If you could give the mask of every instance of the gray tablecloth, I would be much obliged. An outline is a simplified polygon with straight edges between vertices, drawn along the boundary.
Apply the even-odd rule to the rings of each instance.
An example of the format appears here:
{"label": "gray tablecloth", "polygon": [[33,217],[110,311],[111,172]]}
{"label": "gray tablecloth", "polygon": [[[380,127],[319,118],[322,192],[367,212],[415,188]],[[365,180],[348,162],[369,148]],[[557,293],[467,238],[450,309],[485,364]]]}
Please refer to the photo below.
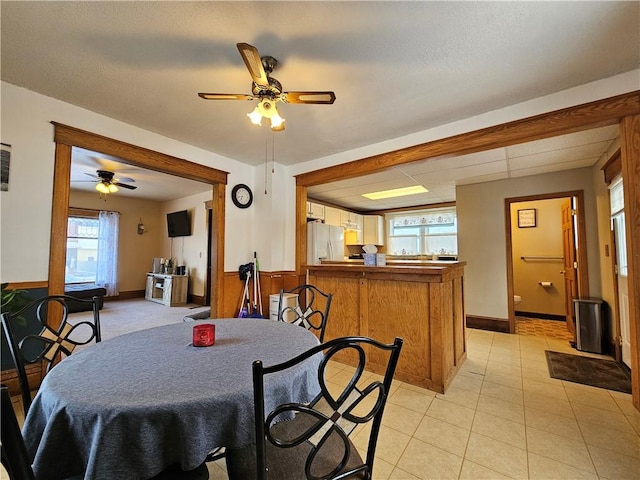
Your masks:
{"label": "gray tablecloth", "polygon": [[[132,480],[149,478],[173,463],[179,462],[184,470],[197,467],[214,446],[236,447],[254,442],[252,362],[259,358],[267,366],[284,361],[318,344],[317,338],[307,330],[287,323],[246,318],[202,321],[194,323],[214,323],[216,327],[216,344],[211,347],[193,347],[191,343],[193,322],[175,324],[131,333],[102,342],[66,358],[47,375],[27,415],[23,431],[28,450],[34,458],[34,470],[39,480],[58,479],[84,474],[84,479]],[[265,386],[266,409],[287,401],[309,401],[317,391],[317,365],[319,357],[309,364],[285,375],[273,375]]]}

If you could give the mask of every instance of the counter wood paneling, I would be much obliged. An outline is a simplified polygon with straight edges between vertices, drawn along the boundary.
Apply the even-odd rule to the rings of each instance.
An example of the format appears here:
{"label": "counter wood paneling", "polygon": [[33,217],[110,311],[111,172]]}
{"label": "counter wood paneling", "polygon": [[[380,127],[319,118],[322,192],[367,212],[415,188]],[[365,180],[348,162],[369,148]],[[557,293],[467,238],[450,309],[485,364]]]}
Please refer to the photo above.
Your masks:
{"label": "counter wood paneling", "polygon": [[[466,350],[463,297],[463,282],[464,262],[447,262],[446,264],[385,266],[373,267],[350,264],[310,265],[305,267],[309,272],[309,282],[322,290],[334,294],[325,334],[325,340],[342,336],[361,335],[389,343],[397,336],[405,339],[395,376],[402,381],[443,393],[466,358]],[[371,367],[377,373],[383,373],[386,361],[373,355]],[[340,360],[350,363],[349,359],[344,357]]]}

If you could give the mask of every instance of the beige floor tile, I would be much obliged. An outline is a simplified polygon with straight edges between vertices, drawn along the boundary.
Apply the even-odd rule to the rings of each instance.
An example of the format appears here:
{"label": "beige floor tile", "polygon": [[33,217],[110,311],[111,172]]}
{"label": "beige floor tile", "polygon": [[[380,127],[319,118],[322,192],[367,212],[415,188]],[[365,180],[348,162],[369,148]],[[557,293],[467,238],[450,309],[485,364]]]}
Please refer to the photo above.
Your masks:
{"label": "beige floor tile", "polygon": [[484,379],[486,382],[490,382],[508,387],[522,390],[523,377],[519,376],[515,376],[498,373],[495,372],[486,374]]}
{"label": "beige floor tile", "polygon": [[424,391],[428,393],[419,392],[405,386],[403,386],[395,390],[387,400],[388,404],[398,405],[419,413],[424,414],[435,397],[435,392]]}
{"label": "beige floor tile", "polygon": [[463,428],[470,430],[473,421],[473,417],[475,413],[474,409],[469,408],[452,403],[436,397],[427,411],[426,415],[457,426]]}
{"label": "beige floor tile", "polygon": [[514,366],[521,367],[520,355],[518,351],[501,353],[495,353],[493,348],[489,356],[489,363],[493,363],[493,362],[505,364],[510,366]]}
{"label": "beige floor tile", "polygon": [[[472,432],[470,436],[469,443],[465,456],[465,460],[469,460],[490,469],[515,479],[524,479],[528,478],[527,465],[527,451],[488,437]],[[499,456],[495,452],[500,452]]]}
{"label": "beige floor tile", "polygon": [[522,377],[521,368],[519,365],[515,365],[507,364],[489,360],[487,364],[486,373],[493,373]]}
{"label": "beige floor tile", "polygon": [[592,463],[586,446],[583,441],[577,441],[558,435],[531,427],[528,427],[526,432],[527,436],[527,448],[529,453],[534,453],[586,471],[594,471]]}
{"label": "beige floor tile", "polygon": [[632,395],[620,392],[609,391],[610,396],[613,398],[617,405],[623,413],[627,416],[636,416],[640,417],[640,412],[633,406],[632,399]]}
{"label": "beige floor tile", "polygon": [[515,422],[499,417],[482,412],[476,412],[472,428],[472,432],[483,435],[519,448],[526,449],[526,442],[525,427],[522,423]]}
{"label": "beige floor tile", "polygon": [[524,392],[524,403],[526,409],[532,408],[545,411],[559,415],[565,416],[571,418],[575,418],[574,412],[568,400],[566,399],[556,398],[541,394],[529,390]]}
{"label": "beige floor tile", "polygon": [[477,411],[483,412],[502,418],[519,423],[524,424],[524,407],[518,403],[509,402],[493,397],[481,394],[478,402]]}
{"label": "beige floor tile", "polygon": [[[397,430],[381,425],[380,431],[378,437],[376,449],[376,457],[395,465],[405,449],[411,438],[410,436]],[[369,437],[370,426],[351,437],[356,448],[366,450]]]}
{"label": "beige floor tile", "polygon": [[495,480],[510,479],[510,477],[501,474],[469,460],[465,459],[463,462],[462,469],[460,475],[459,480]]}
{"label": "beige floor tile", "polygon": [[375,457],[374,461],[373,470],[373,480],[388,480],[392,472],[395,467],[392,463],[387,462],[380,458]]}
{"label": "beige floor tile", "polygon": [[457,387],[458,386],[451,386],[446,390],[445,394],[437,394],[436,398],[470,408],[475,409],[479,397],[479,393]]}
{"label": "beige floor tile", "polygon": [[633,428],[625,416],[620,412],[614,412],[590,406],[578,404],[572,404],[573,409],[578,423],[587,422],[605,426],[612,429],[631,434],[635,433]]}
{"label": "beige floor tile", "polygon": [[565,400],[568,398],[564,386],[560,384],[555,384],[529,379],[523,379],[523,387],[525,391],[531,391],[543,395],[556,398]]}
{"label": "beige floor tile", "polygon": [[539,370],[530,368],[522,367],[522,374],[523,380],[528,379],[548,383],[560,386],[564,386],[563,382],[558,379],[551,378],[547,369],[543,370]]}
{"label": "beige floor tile", "polygon": [[482,386],[481,394],[521,405],[525,404],[524,403],[523,390],[502,385],[485,380]]}
{"label": "beige floor tile", "polygon": [[634,416],[626,416],[627,420],[632,426],[637,434],[640,435],[640,416],[632,415]]}
{"label": "beige floor tile", "polygon": [[640,460],[635,458],[626,456],[619,453],[593,446],[589,446],[588,448],[596,468],[598,475],[602,478],[621,480],[638,480],[638,475],[640,471]]}
{"label": "beige floor tile", "polygon": [[423,414],[395,404],[387,402],[382,420],[382,424],[399,431],[408,435],[413,435],[416,429],[423,418]]}
{"label": "beige floor tile", "polygon": [[592,479],[597,480],[598,478],[597,474],[591,470],[591,472],[573,467],[564,463],[560,462],[529,452],[528,456],[529,468],[529,480],[550,480],[555,479],[588,480]]}
{"label": "beige floor tile", "polygon": [[450,453],[414,438],[410,441],[401,458],[397,463],[397,467],[414,475],[422,479],[438,479],[442,480],[451,479],[458,479],[463,459],[462,457]]}
{"label": "beige floor tile", "polygon": [[565,390],[570,402],[604,409],[616,412],[621,412],[620,408],[608,391],[603,389],[593,387],[588,390],[572,387],[565,386]]}
{"label": "beige floor tile", "polygon": [[622,432],[617,430],[613,430],[605,426],[600,425],[587,422],[581,422],[580,426],[585,442],[589,446],[594,446],[602,448],[640,459],[640,437],[635,433],[631,434]]}
{"label": "beige floor tile", "polygon": [[527,427],[532,427],[544,431],[556,434],[577,441],[583,441],[582,433],[575,418],[555,414],[547,411],[529,408],[531,409],[525,409],[525,419]]}
{"label": "beige floor tile", "polygon": [[484,376],[476,374],[466,374],[461,370],[451,382],[450,387],[455,387],[479,393],[482,385]]}
{"label": "beige floor tile", "polygon": [[413,475],[403,470],[396,467],[392,472],[389,478],[389,480],[421,480],[420,478]]}
{"label": "beige floor tile", "polygon": [[432,417],[425,416],[413,435],[413,437],[449,452],[462,457],[466,449],[470,431],[467,429],[455,426]]}

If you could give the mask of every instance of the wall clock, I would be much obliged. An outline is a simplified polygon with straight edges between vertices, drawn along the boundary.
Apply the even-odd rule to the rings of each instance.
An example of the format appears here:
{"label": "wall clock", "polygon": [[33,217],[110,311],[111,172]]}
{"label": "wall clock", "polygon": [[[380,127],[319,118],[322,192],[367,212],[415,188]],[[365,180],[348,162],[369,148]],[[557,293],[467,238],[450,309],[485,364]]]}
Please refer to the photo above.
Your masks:
{"label": "wall clock", "polygon": [[233,187],[231,194],[232,200],[235,205],[239,208],[246,208],[250,207],[253,201],[253,194],[251,190],[247,185],[243,184],[238,184]]}

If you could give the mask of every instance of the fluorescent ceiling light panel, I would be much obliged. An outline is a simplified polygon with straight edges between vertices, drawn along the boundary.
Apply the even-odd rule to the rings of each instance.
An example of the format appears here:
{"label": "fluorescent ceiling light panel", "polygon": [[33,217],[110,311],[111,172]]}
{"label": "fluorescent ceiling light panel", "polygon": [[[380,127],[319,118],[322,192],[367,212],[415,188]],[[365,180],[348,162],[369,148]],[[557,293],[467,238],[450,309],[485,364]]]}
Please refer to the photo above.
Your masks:
{"label": "fluorescent ceiling light panel", "polygon": [[372,200],[377,200],[381,199],[398,197],[428,192],[427,189],[420,185],[405,187],[394,189],[362,194],[362,196]]}

